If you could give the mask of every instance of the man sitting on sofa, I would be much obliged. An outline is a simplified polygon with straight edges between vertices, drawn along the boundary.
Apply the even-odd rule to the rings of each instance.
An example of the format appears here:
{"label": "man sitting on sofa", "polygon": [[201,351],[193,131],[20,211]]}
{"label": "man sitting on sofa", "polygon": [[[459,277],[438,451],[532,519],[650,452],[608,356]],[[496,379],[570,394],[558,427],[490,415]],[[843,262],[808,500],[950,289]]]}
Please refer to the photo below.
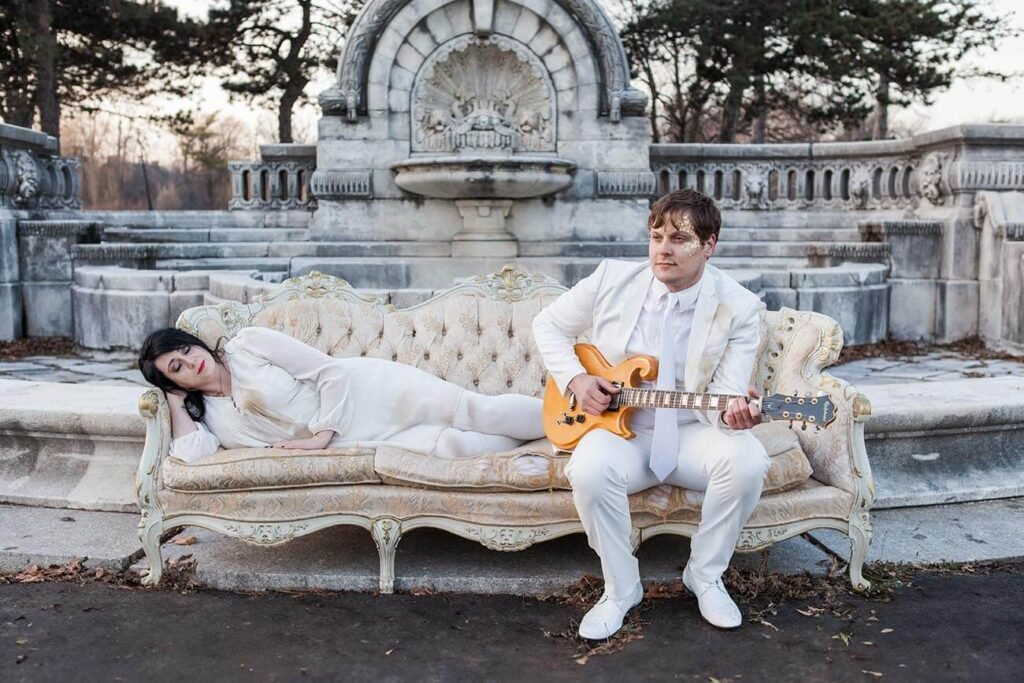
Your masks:
{"label": "man sitting on sofa", "polygon": [[[720,212],[711,197],[686,189],[666,194],[655,203],[648,218],[649,262],[642,263],[606,260],[590,275],[538,314],[533,323],[534,339],[559,390],[574,393],[584,411],[595,416],[607,408],[617,388],[604,378],[588,375],[573,351],[573,339],[589,330],[591,341],[613,366],[641,353],[659,359],[658,389],[747,395],[759,341],[760,299],[707,262],[714,252],[721,224]],[[759,499],[769,461],[763,446],[748,430],[760,421],[759,408],[745,399],[733,399],[725,412],[703,412],[665,408],[634,411],[631,427],[637,434],[631,441],[601,429],[591,431],[579,442],[566,468],[576,506],[590,544],[600,557],[606,591],[580,623],[581,637],[603,640],[619,630],[628,611],[643,599],[638,562],[632,551],[628,495],[664,483],[704,492],[701,521],[691,543],[691,555],[682,576],[683,584],[697,596],[701,616],[718,628],[737,628],[742,616],[721,582],[742,528]]]}

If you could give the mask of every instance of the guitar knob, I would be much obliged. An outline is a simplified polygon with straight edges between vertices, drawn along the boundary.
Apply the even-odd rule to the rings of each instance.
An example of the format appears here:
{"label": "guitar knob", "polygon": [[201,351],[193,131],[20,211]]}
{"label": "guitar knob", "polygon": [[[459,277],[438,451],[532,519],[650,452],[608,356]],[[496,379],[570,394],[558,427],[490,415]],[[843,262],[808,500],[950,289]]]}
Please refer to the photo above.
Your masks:
{"label": "guitar knob", "polygon": [[585,422],[585,415],[581,414],[575,416],[575,420],[577,423],[581,423]]}

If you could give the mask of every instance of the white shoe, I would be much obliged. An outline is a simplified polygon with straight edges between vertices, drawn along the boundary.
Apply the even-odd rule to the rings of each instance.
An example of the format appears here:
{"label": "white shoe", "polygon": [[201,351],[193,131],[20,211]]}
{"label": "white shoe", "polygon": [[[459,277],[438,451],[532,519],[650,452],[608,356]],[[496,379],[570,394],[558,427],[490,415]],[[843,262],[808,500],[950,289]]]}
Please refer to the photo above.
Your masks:
{"label": "white shoe", "polygon": [[729,595],[720,579],[708,583],[697,580],[690,571],[688,564],[682,573],[682,581],[686,588],[697,597],[700,613],[707,622],[720,629],[735,629],[741,626],[742,620],[741,612]]}
{"label": "white shoe", "polygon": [[629,596],[622,600],[611,599],[606,591],[595,606],[588,611],[581,621],[578,632],[581,637],[590,640],[604,640],[615,634],[622,626],[625,617],[628,612],[643,600],[643,587],[638,582]]}

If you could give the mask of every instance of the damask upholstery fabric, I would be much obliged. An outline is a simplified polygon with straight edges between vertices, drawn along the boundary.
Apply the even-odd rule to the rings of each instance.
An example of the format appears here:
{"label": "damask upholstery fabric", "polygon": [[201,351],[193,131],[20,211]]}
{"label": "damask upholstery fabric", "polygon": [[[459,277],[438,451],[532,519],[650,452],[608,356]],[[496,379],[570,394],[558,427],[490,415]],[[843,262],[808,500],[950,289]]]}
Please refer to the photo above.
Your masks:
{"label": "damask upholstery fabric", "polygon": [[[367,519],[383,517],[411,520],[429,516],[482,525],[524,526],[579,521],[570,491],[483,493],[420,489],[396,486],[350,485],[236,492],[187,492],[162,489],[157,496],[167,522],[172,522],[175,515],[197,513],[236,520],[261,522],[266,520],[297,521],[338,513],[356,514]],[[852,495],[809,479],[794,489],[762,498],[746,526],[757,527],[791,523],[810,518],[830,518],[842,521],[849,520],[854,500]],[[682,522],[696,524],[699,519],[703,493],[663,485],[630,496],[630,506],[635,526],[644,527],[663,522]]]}
{"label": "damask upholstery fabric", "polygon": [[[397,448],[385,447],[378,448],[374,467],[384,483],[429,488],[439,488],[458,491],[525,491],[572,490],[564,471],[570,455],[564,453],[554,454],[551,443],[542,439],[508,452],[485,454],[475,458],[456,460],[439,458]],[[762,495],[777,493],[797,486],[811,476],[811,468],[795,434],[785,425],[778,423],[763,423],[752,431],[765,447],[771,461]]]}
{"label": "damask upholstery fabric", "polygon": [[260,448],[241,448],[218,451],[212,456],[191,464],[172,457],[165,459],[162,470],[164,487],[179,491],[240,491],[260,489],[311,486],[379,483],[380,479],[374,471],[374,449],[360,448],[328,449],[316,451]]}
{"label": "damask upholstery fabric", "polygon": [[252,323],[286,333],[334,357],[366,356],[397,361],[418,367],[452,383],[486,394],[516,393],[541,397],[546,373],[530,333],[532,319],[552,297],[537,297],[511,303],[489,300],[479,296],[464,295],[441,298],[430,305],[406,310],[384,311],[367,303],[327,299],[294,300],[265,309],[254,316]]}

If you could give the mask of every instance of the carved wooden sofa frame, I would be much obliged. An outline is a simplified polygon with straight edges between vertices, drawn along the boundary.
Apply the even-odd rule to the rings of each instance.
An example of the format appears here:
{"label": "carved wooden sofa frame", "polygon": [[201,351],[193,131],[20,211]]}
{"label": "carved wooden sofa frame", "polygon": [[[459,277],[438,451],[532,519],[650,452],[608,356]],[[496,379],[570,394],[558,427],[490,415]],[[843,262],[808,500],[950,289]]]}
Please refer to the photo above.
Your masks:
{"label": "carved wooden sofa frame", "polygon": [[[272,515],[222,514],[162,500],[161,466],[168,455],[171,436],[168,406],[161,390],[149,390],[140,399],[139,409],[146,422],[146,441],[138,472],[137,489],[141,511],[140,538],[150,567],[143,583],[154,586],[162,577],[161,536],[172,529],[188,526],[205,528],[255,545],[272,546],[335,525],[354,525],[369,530],[379,550],[381,593],[394,592],[396,548],[403,534],[422,527],[441,529],[499,551],[519,551],[539,542],[583,532],[567,490],[503,494],[468,492],[434,492],[386,483],[358,486],[361,503],[344,509],[324,509],[308,514]],[[864,422],[870,414],[870,403],[848,383],[821,371],[837,361],[843,337],[837,322],[821,314],[785,309],[766,313],[759,359],[751,383],[769,393],[827,393],[837,406],[837,420],[823,432],[795,430],[814,472],[806,490],[764,496],[758,508],[774,497],[792,495],[783,519],[759,524],[757,509],[738,540],[737,551],[752,552],[815,529],[835,529],[851,538],[850,582],[857,591],[870,586],[861,574],[872,533],[869,512],[874,496],[873,479],[865,450]],[[541,307],[565,290],[555,280],[515,271],[508,265],[500,274],[473,278],[418,305],[400,311],[381,301],[361,296],[343,281],[316,273],[286,281],[281,289],[250,304],[230,302],[185,310],[177,325],[191,331],[212,321],[221,325],[229,336],[249,325],[260,311],[298,299],[333,298],[375,315],[418,314],[439,306],[453,297],[474,297],[484,305],[510,305],[531,300]],[[654,536],[666,533],[692,537],[697,521],[677,521],[634,511],[633,547]],[[544,496],[557,496],[562,510],[571,510],[557,519],[539,518],[532,506]],[[800,514],[797,509],[806,500],[830,496],[830,514]],[[525,359],[537,364],[528,320],[521,320],[519,332],[527,342]],[[415,494],[421,507],[394,513],[394,502]],[[486,496],[503,495],[503,519],[488,511]],[[450,509],[453,496],[466,503],[461,512]],[[534,393],[542,396],[542,384],[538,381]],[[531,369],[543,378],[543,367]]]}

